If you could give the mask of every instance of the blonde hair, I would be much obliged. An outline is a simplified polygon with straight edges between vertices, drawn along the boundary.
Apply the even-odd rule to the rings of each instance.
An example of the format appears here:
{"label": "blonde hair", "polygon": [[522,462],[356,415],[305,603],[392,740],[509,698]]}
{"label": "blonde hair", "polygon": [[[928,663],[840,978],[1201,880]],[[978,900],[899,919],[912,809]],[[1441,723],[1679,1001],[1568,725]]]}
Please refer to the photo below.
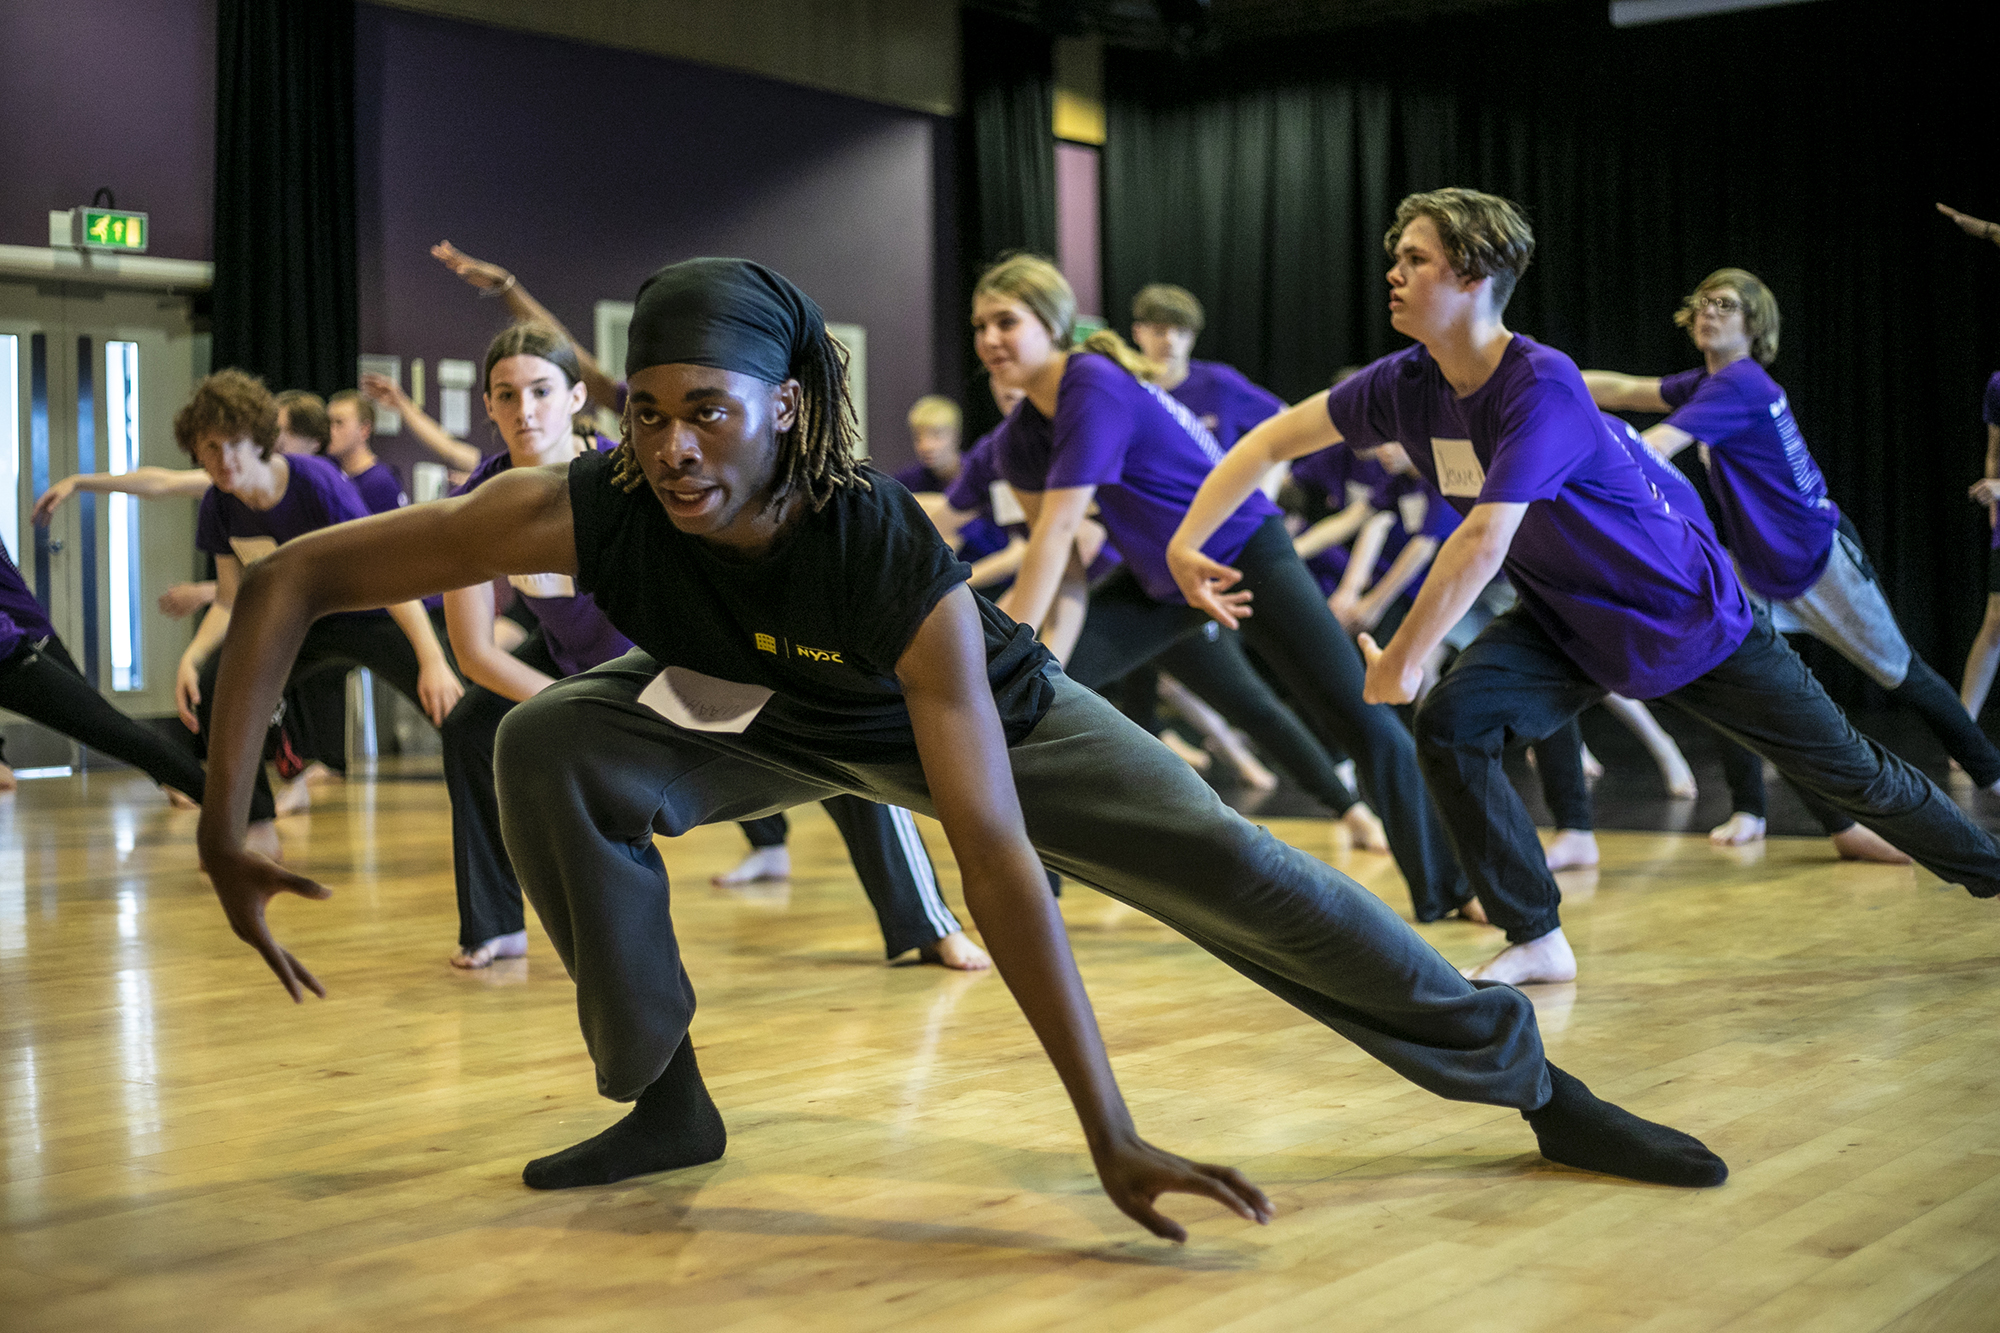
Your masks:
{"label": "blonde hair", "polygon": [[941,395],[932,394],[921,397],[911,408],[907,417],[908,425],[914,430],[929,429],[945,429],[957,433],[962,428],[962,417],[960,409],[954,401]]}
{"label": "blonde hair", "polygon": [[1690,330],[1705,293],[1724,287],[1733,288],[1741,299],[1745,330],[1751,337],[1751,356],[1761,365],[1769,366],[1777,358],[1779,346],[1780,316],[1775,296],[1765,284],[1753,274],[1740,268],[1722,268],[1710,274],[1700,282],[1673,317],[1676,325]]}
{"label": "blonde hair", "polygon": [[1402,200],[1383,242],[1392,260],[1405,228],[1418,216],[1432,220],[1453,271],[1466,279],[1491,278],[1495,312],[1503,309],[1531,260],[1535,246],[1532,230],[1517,206],[1505,198],[1465,188],[1453,187],[1409,195]]}
{"label": "blonde hair", "polygon": [[1155,382],[1165,369],[1139,352],[1109,328],[1094,332],[1079,345],[1074,342],[1077,302],[1072,288],[1056,265],[1042,256],[1017,253],[1004,256],[983,273],[972,294],[975,304],[983,295],[1019,302],[1045,326],[1058,350],[1078,350],[1107,356],[1138,380]]}

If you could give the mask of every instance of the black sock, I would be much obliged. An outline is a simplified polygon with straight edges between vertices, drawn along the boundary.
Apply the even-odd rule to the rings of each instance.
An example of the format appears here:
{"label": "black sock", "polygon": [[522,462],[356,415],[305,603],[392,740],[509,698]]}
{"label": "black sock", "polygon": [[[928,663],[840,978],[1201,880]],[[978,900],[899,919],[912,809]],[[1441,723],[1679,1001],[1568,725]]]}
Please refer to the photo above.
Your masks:
{"label": "black sock", "polygon": [[1655,1183],[1692,1187],[1718,1186],[1727,1179],[1728,1166],[1693,1136],[1640,1118],[1594,1096],[1582,1082],[1550,1063],[1547,1067],[1554,1091],[1550,1101],[1539,1110],[1522,1113],[1535,1132],[1542,1155],[1552,1161],[1582,1169]]}
{"label": "black sock", "polygon": [[522,1178],[529,1187],[544,1190],[608,1184],[633,1176],[712,1162],[722,1156],[726,1145],[726,1128],[700,1077],[690,1037],[686,1036],[662,1075],[641,1094],[630,1114],[599,1134],[562,1151],[527,1163]]}

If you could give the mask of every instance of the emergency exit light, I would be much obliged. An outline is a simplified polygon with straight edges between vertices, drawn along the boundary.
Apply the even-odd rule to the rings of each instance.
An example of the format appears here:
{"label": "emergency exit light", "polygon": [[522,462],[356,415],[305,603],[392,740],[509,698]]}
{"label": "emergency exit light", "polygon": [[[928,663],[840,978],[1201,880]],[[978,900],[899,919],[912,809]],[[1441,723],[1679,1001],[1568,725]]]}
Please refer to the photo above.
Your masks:
{"label": "emergency exit light", "polygon": [[89,207],[73,210],[74,244],[81,249],[136,253],[146,251],[149,239],[149,219],[146,213]]}

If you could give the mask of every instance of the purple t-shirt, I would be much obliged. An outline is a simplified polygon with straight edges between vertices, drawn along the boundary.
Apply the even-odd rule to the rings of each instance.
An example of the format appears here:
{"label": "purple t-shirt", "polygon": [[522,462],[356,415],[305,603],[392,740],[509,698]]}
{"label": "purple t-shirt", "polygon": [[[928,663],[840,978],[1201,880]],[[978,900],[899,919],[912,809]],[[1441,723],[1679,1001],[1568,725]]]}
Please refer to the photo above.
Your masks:
{"label": "purple t-shirt", "polygon": [[[1391,478],[1387,470],[1372,458],[1363,458],[1347,447],[1335,446],[1292,461],[1290,479],[1320,497],[1326,508],[1337,513],[1358,502],[1366,502],[1376,509],[1387,509],[1387,492]],[[1312,573],[1324,593],[1332,595],[1348,569],[1350,552],[1345,545],[1333,545],[1305,560],[1306,568]]]}
{"label": "purple t-shirt", "polygon": [[957,482],[966,476],[968,454],[962,456],[958,477],[948,480],[919,463],[912,463],[890,475],[913,493],[932,492],[944,494],[953,507],[961,511],[976,510],[977,514],[960,528],[957,555],[969,562],[1005,548],[1008,540],[1006,532],[993,521],[989,500],[978,506],[960,504],[950,498],[957,493]]}
{"label": "purple t-shirt", "polygon": [[[630,652],[633,644],[610,623],[589,593],[577,592],[572,576],[545,573],[511,576],[508,581],[520,595],[530,600],[551,656],[566,678]],[[484,460],[466,481],[449,493],[454,496],[464,495],[512,466],[511,455],[505,450]],[[596,450],[602,454],[615,450],[618,444],[600,435],[596,437]]]}
{"label": "purple t-shirt", "polygon": [[[213,554],[234,556],[246,567],[286,542],[337,523],[368,516],[361,495],[338,465],[319,455],[282,455],[290,470],[286,491],[270,510],[256,510],[212,485],[203,495],[197,519],[196,549]],[[373,616],[387,615],[384,609],[334,615]]]}
{"label": "purple t-shirt", "polygon": [[1528,505],[1503,567],[1527,611],[1589,677],[1608,690],[1639,699],[1656,698],[1706,673],[1735,650],[1750,630],[1753,611],[1714,536],[1665,502],[1593,403],[1572,360],[1516,334],[1492,377],[1474,393],[1460,399],[1421,344],[1381,359],[1332,389],[1327,402],[1333,426],[1356,448],[1398,440],[1425,478],[1463,515],[1482,502]]}
{"label": "purple t-shirt", "polygon": [[1191,360],[1186,378],[1169,393],[1191,410],[1226,452],[1253,427],[1286,408],[1283,400],[1249,380],[1239,371],[1225,363]]}
{"label": "purple t-shirt", "polygon": [[1698,368],[1661,379],[1660,395],[1674,410],[1665,421],[1707,446],[1706,458],[1722,534],[1752,590],[1777,601],[1797,596],[1813,585],[1825,570],[1840,515],[1791,413],[1784,391],[1755,360],[1745,357],[1712,374]]}
{"label": "purple t-shirt", "polygon": [[[1056,417],[1053,423],[1025,398],[1004,423],[998,453],[999,472],[1014,488],[1032,493],[1094,485],[1100,520],[1147,595],[1163,603],[1185,602],[1165,563],[1165,550],[1205,478],[1222,456],[1221,447],[1186,407],[1153,385],[1142,383],[1109,358],[1096,353],[1072,353],[1059,386]],[[1266,496],[1254,492],[1218,529],[1202,550],[1224,563],[1236,558],[1260,523],[1280,513]]]}
{"label": "purple t-shirt", "polygon": [[410,502],[400,481],[389,465],[379,460],[369,468],[348,478],[360,495],[369,514],[381,514],[405,506]]}
{"label": "purple t-shirt", "polygon": [[52,626],[4,545],[0,545],[0,660],[4,660],[18,649],[23,642],[38,641],[55,633]]}

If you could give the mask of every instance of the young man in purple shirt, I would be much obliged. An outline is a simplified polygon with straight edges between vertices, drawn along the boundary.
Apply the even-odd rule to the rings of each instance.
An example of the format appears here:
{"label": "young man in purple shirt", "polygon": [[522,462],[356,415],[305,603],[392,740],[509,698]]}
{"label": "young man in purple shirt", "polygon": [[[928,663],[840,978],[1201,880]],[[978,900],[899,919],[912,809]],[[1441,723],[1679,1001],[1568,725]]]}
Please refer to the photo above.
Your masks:
{"label": "young man in purple shirt", "polygon": [[1192,360],[1192,349],[1206,321],[1202,305],[1192,293],[1174,284],[1155,283],[1142,288],[1133,301],[1133,343],[1164,370],[1152,381],[1189,408],[1225,450],[1256,424],[1285,409],[1284,401],[1225,363]]}
{"label": "young man in purple shirt", "polygon": [[409,504],[408,495],[396,473],[372,451],[373,409],[357,390],[342,390],[327,401],[329,437],[323,454],[336,463],[361,495],[370,514],[383,513]]}
{"label": "young man in purple shirt", "polygon": [[1494,574],[1504,568],[1522,600],[1475,639],[1419,709],[1416,725],[1426,776],[1482,903],[1511,946],[1471,976],[1516,984],[1573,979],[1576,962],[1560,928],[1559,894],[1528,816],[1500,767],[1508,743],[1547,737],[1607,691],[1641,699],[1667,698],[1771,760],[1789,779],[1874,829],[1942,877],[1984,897],[2000,894],[2000,849],[1917,770],[1860,737],[1744,593],[1713,534],[1662,496],[1599,413],[1572,361],[1505,328],[1500,313],[1533,252],[1532,232],[1510,202],[1471,190],[1449,189],[1406,197],[1388,234],[1392,325],[1419,343],[1294,407],[1246,437],[1211,475],[1166,554],[1188,600],[1229,623],[1250,612],[1234,571],[1202,554],[1201,545],[1271,464],[1344,442],[1361,449],[1395,440],[1466,520],[1441,549],[1422,593],[1386,648],[1364,637],[1370,699],[1400,703],[1414,696],[1421,662]]}
{"label": "young man in purple shirt", "polygon": [[1852,525],[1839,511],[1793,417],[1786,394],[1765,369],[1778,355],[1779,313],[1775,296],[1754,274],[1726,267],[1705,277],[1675,316],[1703,355],[1705,366],[1661,378],[1588,371],[1582,376],[1597,404],[1608,409],[1671,413],[1643,434],[1647,444],[1666,458],[1697,441],[1702,447],[1722,537],[1749,592],[1768,601],[1778,630],[1807,633],[1833,647],[1899,701],[1913,708],[1948,752],[1983,789],[2000,792],[2000,751],[1979,730],[1945,680],[1909,648]]}

